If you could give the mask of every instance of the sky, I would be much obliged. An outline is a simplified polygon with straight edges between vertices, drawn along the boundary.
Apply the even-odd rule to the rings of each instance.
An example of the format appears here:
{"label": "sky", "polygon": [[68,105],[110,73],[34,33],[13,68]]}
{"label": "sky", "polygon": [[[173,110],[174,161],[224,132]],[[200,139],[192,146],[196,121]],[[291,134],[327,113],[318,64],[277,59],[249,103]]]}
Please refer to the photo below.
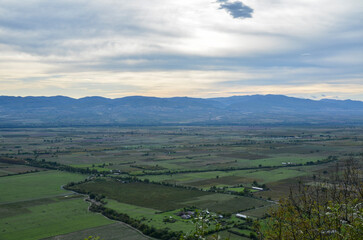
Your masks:
{"label": "sky", "polygon": [[62,95],[78,98],[89,96],[99,96],[114,98],[136,95],[163,97],[184,96],[205,98],[260,94],[281,94],[297,97],[315,99],[329,98],[363,100],[363,0],[272,0],[114,0],[26,0],[22,1],[0,0],[0,95],[19,96],[47,96]]}

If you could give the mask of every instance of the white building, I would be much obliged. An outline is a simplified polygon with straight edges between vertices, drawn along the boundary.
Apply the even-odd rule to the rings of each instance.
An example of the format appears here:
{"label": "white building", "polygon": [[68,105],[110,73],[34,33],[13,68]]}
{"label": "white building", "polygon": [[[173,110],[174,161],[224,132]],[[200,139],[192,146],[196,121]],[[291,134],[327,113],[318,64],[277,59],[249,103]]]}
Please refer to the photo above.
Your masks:
{"label": "white building", "polygon": [[262,191],[265,189],[257,187],[252,187],[252,189]]}
{"label": "white building", "polygon": [[237,213],[236,216],[237,217],[245,219],[249,218],[247,216],[239,213]]}

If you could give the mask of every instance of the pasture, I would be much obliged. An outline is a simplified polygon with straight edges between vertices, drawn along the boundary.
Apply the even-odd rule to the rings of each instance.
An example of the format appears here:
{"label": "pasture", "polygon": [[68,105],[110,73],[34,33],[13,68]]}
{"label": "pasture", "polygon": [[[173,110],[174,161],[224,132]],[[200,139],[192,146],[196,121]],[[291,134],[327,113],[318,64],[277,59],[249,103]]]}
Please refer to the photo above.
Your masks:
{"label": "pasture", "polygon": [[100,215],[89,212],[88,207],[89,204],[84,201],[82,196],[62,189],[61,186],[66,184],[71,181],[79,181],[85,179],[86,175],[75,174],[56,171],[46,171],[12,176],[0,177],[0,239],[15,240],[22,239],[26,240],[37,239],[48,237],[112,223],[113,222]]}
{"label": "pasture", "polygon": [[19,202],[28,200],[44,198],[48,198],[54,196],[65,195],[69,194],[69,191],[63,190],[61,186],[73,181],[77,182],[83,180],[88,176],[77,174],[69,173],[57,171],[43,171],[45,172],[40,172],[4,177],[0,177],[0,204],[3,203]]}
{"label": "pasture", "polygon": [[[140,207],[133,205],[119,202],[111,199],[107,199],[106,207],[116,210],[118,212],[127,214],[131,217],[140,220],[144,223],[159,229],[162,228],[168,228],[174,231],[178,231],[189,232],[194,228],[194,224],[189,220],[185,220],[176,215],[181,209],[163,212],[148,208]],[[163,219],[170,219],[171,216],[176,222],[167,222]]]}
{"label": "pasture", "polygon": [[90,236],[98,236],[104,240],[146,240],[153,239],[146,236],[131,228],[127,225],[120,223],[115,223],[107,225],[88,229],[67,234],[49,238],[43,240],[82,240]]}
{"label": "pasture", "polygon": [[215,193],[208,195],[199,197],[183,203],[192,206],[196,206],[201,209],[207,209],[214,212],[221,213],[226,214],[224,213],[230,214],[239,212],[247,209],[264,206],[270,204],[265,201],[248,197],[237,196],[233,195],[225,194]]}
{"label": "pasture", "polygon": [[66,199],[64,196],[62,200],[53,198],[41,201],[23,202],[18,202],[17,207],[6,205],[0,205],[0,211],[6,209],[4,210],[15,209],[5,215],[1,215],[0,220],[1,231],[0,232],[0,239],[14,240],[23,239],[31,240],[32,239],[37,240],[43,238],[76,231],[88,228],[109,224],[113,222],[100,215],[92,213],[88,211],[88,204],[84,202],[82,198]]}
{"label": "pasture", "polygon": [[[221,239],[238,240],[249,240],[250,238],[240,236],[227,231],[228,230],[224,230],[219,233],[219,235]],[[216,239],[212,237],[214,236],[212,235],[207,238],[208,240],[212,239]]]}

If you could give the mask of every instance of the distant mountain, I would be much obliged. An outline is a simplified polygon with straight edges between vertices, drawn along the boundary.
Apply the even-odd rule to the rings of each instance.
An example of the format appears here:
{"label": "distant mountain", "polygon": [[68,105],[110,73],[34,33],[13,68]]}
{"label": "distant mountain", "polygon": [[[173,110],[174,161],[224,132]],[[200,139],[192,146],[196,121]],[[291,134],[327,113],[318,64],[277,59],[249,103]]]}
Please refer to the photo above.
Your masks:
{"label": "distant mountain", "polygon": [[253,95],[251,96],[236,96],[221,98],[211,98],[207,99],[183,97],[165,98],[134,96],[115,99],[111,99],[100,97],[88,97],[77,99],[62,96],[48,97],[22,97],[0,96],[0,127],[23,126],[31,127],[46,126],[74,126],[97,125],[155,125],[178,124],[223,124],[256,125],[312,124],[319,124],[350,125],[363,124],[363,101],[322,99],[318,101],[307,99],[289,97],[282,95]]}

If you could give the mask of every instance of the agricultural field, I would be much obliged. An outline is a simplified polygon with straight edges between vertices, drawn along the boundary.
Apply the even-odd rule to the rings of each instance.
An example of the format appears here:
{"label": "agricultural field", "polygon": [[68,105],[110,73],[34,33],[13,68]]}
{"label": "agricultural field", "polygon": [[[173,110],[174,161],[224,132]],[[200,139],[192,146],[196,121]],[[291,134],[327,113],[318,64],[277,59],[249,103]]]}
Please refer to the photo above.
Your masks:
{"label": "agricultural field", "polygon": [[276,207],[278,205],[269,205],[261,207],[260,207],[253,209],[245,211],[242,212],[242,214],[249,216],[252,218],[261,218],[265,216],[271,209],[272,208]]}
{"label": "agricultural field", "polygon": [[51,198],[49,199],[40,201],[22,202],[10,205],[0,205],[0,209],[6,212],[5,215],[0,216],[0,225],[2,228],[0,235],[0,239],[12,239],[16,240],[21,239],[32,239],[36,240],[42,238],[72,232],[83,229],[93,227],[105,225],[112,223],[113,222],[100,215],[94,214],[88,211],[88,205],[84,202],[82,198],[74,199],[57,199]]}
{"label": "agricultural field", "polygon": [[347,129],[330,130],[326,129],[304,129],[298,130],[279,128],[275,129],[230,127],[219,127],[211,128],[195,127],[167,128],[155,127],[153,128],[137,128],[133,129],[115,128],[105,129],[101,128],[49,129],[9,130],[1,135],[2,148],[0,150],[0,154],[5,156],[34,157],[48,161],[56,161],[64,164],[87,167],[99,167],[107,169],[116,169],[136,174],[145,171],[193,170],[197,169],[206,170],[233,168],[243,168],[263,166],[281,166],[285,163],[300,164],[324,159],[331,155],[347,154],[360,152],[361,129]]}
{"label": "agricultural field", "polygon": [[56,196],[70,195],[69,191],[62,189],[62,185],[64,185],[72,181],[79,181],[84,180],[86,176],[78,174],[69,173],[56,171],[45,171],[43,172],[33,173],[13,176],[5,177],[0,178],[0,192],[2,193],[0,196],[0,203],[8,203],[26,201],[36,199],[46,198]]}
{"label": "agricultural field", "polygon": [[87,192],[104,195],[109,198],[125,203],[131,204],[142,207],[145,207],[161,211],[167,211],[176,209],[184,206],[184,202],[198,197],[210,194],[210,193],[194,190],[187,190],[180,188],[167,187],[165,186],[152,184],[138,183],[122,183],[118,181],[113,181],[99,180],[97,181],[85,183],[69,188],[76,191]]}
{"label": "agricultural field", "polygon": [[[243,237],[232,233],[226,230],[225,231],[221,231],[219,234],[219,236],[221,239],[238,240],[246,240],[251,239],[247,237]],[[214,239],[216,238],[212,238],[215,236],[209,236],[211,237],[207,239]]]}
{"label": "agricultural field", "polygon": [[[130,204],[122,203],[111,199],[107,199],[106,207],[117,211],[123,213],[127,214],[131,217],[139,220],[153,227],[158,228],[167,228],[171,229],[175,231],[191,232],[194,228],[194,224],[190,220],[186,220],[177,215],[178,212],[182,211],[182,209],[178,209],[170,211],[163,212],[161,211],[157,211],[153,209],[141,207]],[[172,222],[165,221],[165,219],[173,219]]]}
{"label": "agricultural field", "polygon": [[295,177],[309,175],[310,173],[304,170],[306,168],[300,167],[292,167],[290,168],[264,169],[243,170],[229,171],[216,171],[180,174],[168,175],[146,175],[139,178],[144,179],[148,179],[151,181],[172,183],[180,185],[184,185],[197,187],[204,188],[209,188],[213,186],[233,186],[239,184],[243,184],[247,186],[251,186],[254,181],[261,183],[269,183],[285,179],[289,179]]}
{"label": "agricultural field", "polygon": [[104,195],[108,198],[115,200],[119,202],[152,209],[160,211],[167,211],[174,210],[179,208],[196,206],[197,208],[204,209],[208,209],[214,212],[227,213],[231,213],[245,210],[246,209],[267,205],[265,201],[257,199],[239,196],[185,189],[153,184],[141,183],[123,183],[116,181],[99,180],[97,181],[88,182],[71,187],[72,190],[83,192],[88,192],[100,195]]}
{"label": "agricultural field", "polygon": [[36,172],[43,170],[38,168],[24,165],[17,165],[6,163],[1,163],[0,161],[0,177],[14,175],[27,173]]}
{"label": "agricultural field", "polygon": [[99,227],[92,228],[67,234],[49,238],[43,239],[44,240],[82,240],[90,236],[97,236],[101,239],[114,240],[152,240],[153,238],[148,237],[137,231],[136,231],[125,224],[119,223],[111,224]]}
{"label": "agricultural field", "polygon": [[0,227],[0,239],[14,240],[23,239],[32,239],[36,240],[42,238],[70,232],[92,227],[110,224],[113,222],[100,215],[94,214],[88,211],[88,204],[83,201],[84,196],[61,189],[61,186],[71,181],[78,181],[82,180],[87,176],[56,171],[45,171],[41,172],[3,177],[0,178]]}
{"label": "agricultural field", "polygon": [[[189,221],[177,215],[186,208],[207,209],[214,213],[223,215],[226,227],[244,221],[233,216],[237,213],[242,213],[254,219],[263,217],[273,203],[288,194],[300,181],[311,182],[315,176],[324,176],[334,171],[335,165],[349,158],[362,159],[363,153],[363,128],[295,127],[253,127],[231,126],[209,127],[185,126],[171,127],[109,127],[0,129],[0,230],[0,239],[37,239],[58,236],[53,239],[71,239],[78,234],[82,236],[97,233],[106,240],[114,238],[107,232],[123,235],[132,230],[133,239],[147,239],[130,228],[115,229],[115,222],[88,210],[89,203],[84,201],[85,196],[62,188],[66,183],[75,182],[70,188],[76,191],[103,197],[104,206],[117,212],[126,214],[140,222],[156,229],[167,228],[174,231],[190,232],[194,225]],[[229,236],[233,239],[246,239],[234,231],[223,230],[222,235]],[[250,232],[239,229],[243,235]],[[51,170],[60,168],[64,171]]]}

